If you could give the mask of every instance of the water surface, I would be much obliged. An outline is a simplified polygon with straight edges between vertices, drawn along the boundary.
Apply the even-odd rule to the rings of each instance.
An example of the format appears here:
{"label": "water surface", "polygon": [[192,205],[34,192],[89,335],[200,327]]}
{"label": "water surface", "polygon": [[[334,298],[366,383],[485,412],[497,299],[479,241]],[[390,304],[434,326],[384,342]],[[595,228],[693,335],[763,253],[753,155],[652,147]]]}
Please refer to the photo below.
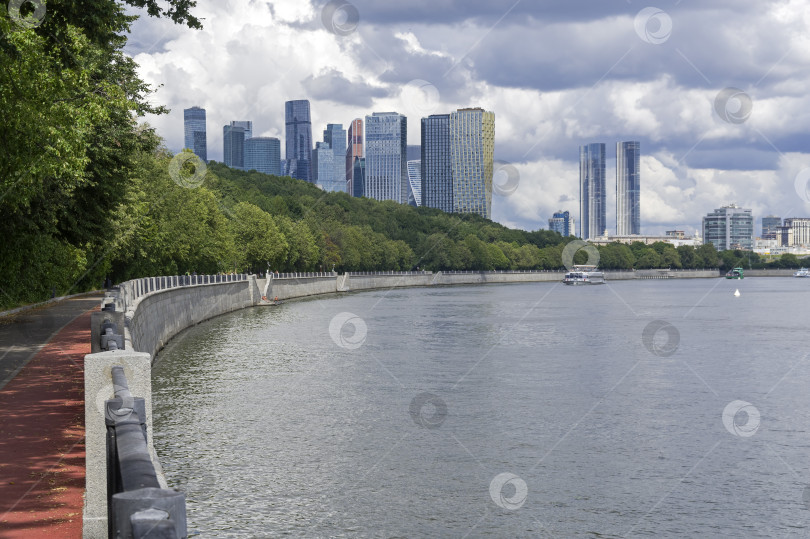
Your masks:
{"label": "water surface", "polygon": [[[190,530],[203,536],[438,537],[634,537],[808,537],[810,465],[810,365],[807,359],[808,279],[753,278],[740,281],[717,279],[613,282],[605,286],[573,287],[540,283],[378,291],[289,302],[279,307],[249,309],[223,316],[185,331],[160,352],[153,374],[155,443],[170,484],[187,493]],[[357,316],[330,335],[330,321],[350,318]]]}

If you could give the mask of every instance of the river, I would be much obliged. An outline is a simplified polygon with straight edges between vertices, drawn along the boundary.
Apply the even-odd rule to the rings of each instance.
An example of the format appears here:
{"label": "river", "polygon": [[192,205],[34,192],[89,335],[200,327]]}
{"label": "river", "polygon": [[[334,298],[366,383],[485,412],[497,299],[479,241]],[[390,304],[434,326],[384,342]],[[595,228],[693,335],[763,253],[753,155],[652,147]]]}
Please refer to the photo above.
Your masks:
{"label": "river", "polygon": [[230,313],[184,331],[159,353],[153,374],[155,444],[170,485],[187,493],[189,532],[206,537],[310,536],[315,537],[805,537],[810,535],[810,350],[807,339],[810,279],[751,278],[743,280],[691,279],[611,282],[604,286],[570,287],[549,283],[403,289],[326,296]]}

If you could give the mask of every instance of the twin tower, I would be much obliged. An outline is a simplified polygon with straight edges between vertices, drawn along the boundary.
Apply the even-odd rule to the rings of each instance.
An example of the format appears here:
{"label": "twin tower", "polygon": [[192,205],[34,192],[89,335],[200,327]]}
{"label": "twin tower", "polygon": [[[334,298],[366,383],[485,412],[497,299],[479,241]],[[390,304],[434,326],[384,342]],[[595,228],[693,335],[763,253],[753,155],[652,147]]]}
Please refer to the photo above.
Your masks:
{"label": "twin tower", "polygon": [[[607,235],[606,212],[605,143],[594,143],[580,146],[580,238],[585,239]],[[640,235],[640,174],[639,170],[640,146],[639,141],[616,142],[616,236]]]}

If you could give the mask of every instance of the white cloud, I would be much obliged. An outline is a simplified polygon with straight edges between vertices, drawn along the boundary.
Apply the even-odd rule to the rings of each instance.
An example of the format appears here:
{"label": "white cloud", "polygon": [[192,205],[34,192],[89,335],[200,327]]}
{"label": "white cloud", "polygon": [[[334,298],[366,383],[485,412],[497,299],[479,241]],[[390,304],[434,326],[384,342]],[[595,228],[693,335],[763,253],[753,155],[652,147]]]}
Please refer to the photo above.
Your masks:
{"label": "white cloud", "polygon": [[[516,14],[493,26],[496,19],[440,17],[448,2],[427,8],[424,22],[384,20],[385,9],[372,21],[362,18],[373,9],[366,6],[357,31],[341,38],[321,26],[321,7],[301,1],[220,3],[202,0],[194,12],[204,19],[204,30],[196,31],[146,17],[136,23],[130,46],[145,81],[160,88],[151,101],[169,106],[172,114],[148,119],[166,139],[170,149],[179,150],[183,143],[182,109],[196,104],[207,109],[209,157],[222,159],[222,126],[232,120],[253,119],[255,134],[283,137],[283,103],[288,99],[311,98],[314,137],[318,140],[326,123],[347,123],[375,111],[395,110],[409,115],[409,144],[419,144],[419,117],[466,106],[482,106],[496,113],[496,159],[514,162],[521,175],[520,188],[510,197],[493,199],[493,217],[502,222],[529,228],[545,227],[552,212],[563,208],[578,216],[578,145],[604,141],[608,154],[609,225],[613,217],[614,171],[610,165],[616,140],[642,140],[642,231],[659,232],[670,227],[699,228],[702,214],[732,201],[753,209],[756,216],[772,213],[808,214],[809,209],[795,193],[792,182],[799,171],[810,166],[810,154],[799,153],[810,123],[810,98],[806,91],[810,77],[810,15],[803,1],[791,0],[775,4],[721,2],[713,9],[685,5],[670,12],[675,25],[671,39],[659,46],[640,42],[631,22],[636,10],[585,17],[573,9],[556,20],[543,21],[543,12]],[[753,98],[751,118],[740,124],[724,123],[713,110],[715,97],[726,86],[739,86]],[[330,99],[330,91],[357,94],[357,99]]]}

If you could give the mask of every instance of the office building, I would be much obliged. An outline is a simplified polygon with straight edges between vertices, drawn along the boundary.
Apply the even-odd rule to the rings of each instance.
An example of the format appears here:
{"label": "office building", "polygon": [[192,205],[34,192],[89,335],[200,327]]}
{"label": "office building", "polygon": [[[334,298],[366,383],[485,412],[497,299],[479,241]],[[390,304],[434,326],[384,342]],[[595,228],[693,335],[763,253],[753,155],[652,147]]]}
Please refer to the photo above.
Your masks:
{"label": "office building", "polygon": [[355,189],[360,180],[354,176],[355,166],[356,161],[363,157],[363,126],[362,119],[357,118],[350,123],[348,131],[347,146],[345,160],[345,171],[347,187],[347,191],[350,196],[362,196],[362,189]]}
{"label": "office building", "polygon": [[784,225],[776,227],[778,243],[780,247],[810,247],[810,218],[801,218],[795,217],[784,219]]}
{"label": "office building", "polygon": [[580,146],[580,238],[586,239],[606,234],[606,199],[605,176],[605,143],[593,143],[586,145]]}
{"label": "office building", "polygon": [[393,200],[400,203],[407,203],[408,195],[408,179],[406,154],[407,138],[407,117],[395,112],[384,112],[365,117],[365,169],[364,196],[378,200]]}
{"label": "office building", "polygon": [[453,211],[453,181],[450,156],[450,114],[435,114],[421,120],[421,158],[420,162],[421,172],[421,206],[436,208],[449,213]]}
{"label": "office building", "polygon": [[253,137],[246,140],[244,144],[244,166],[245,170],[254,170],[264,173],[280,176],[282,172],[280,156],[280,143],[279,139],[272,137]]}
{"label": "office building", "polygon": [[421,144],[419,145],[407,145],[406,150],[407,160],[410,161],[421,160]]}
{"label": "office building", "polygon": [[[316,147],[312,152],[312,172],[313,182],[326,192],[345,192],[345,182],[341,179],[336,180],[335,175],[336,171],[335,162],[335,156],[331,147],[327,142],[317,142]],[[341,174],[343,168],[341,165]]]}
{"label": "office building", "polygon": [[450,124],[451,172],[453,180],[453,212],[458,213],[476,213],[487,219],[491,218],[492,187],[494,157],[494,113],[480,108],[464,108],[450,113]]}
{"label": "office building", "polygon": [[616,211],[617,235],[641,234],[640,217],[640,144],[637,140],[616,143]]}
{"label": "office building", "polygon": [[571,236],[575,235],[575,219],[571,217],[569,211],[558,210],[560,211],[554,213],[552,218],[549,219],[549,230],[558,232],[561,236]]}
{"label": "office building", "polygon": [[293,177],[307,181],[312,181],[310,164],[311,154],[313,148],[310,111],[310,104],[308,100],[293,100],[285,102],[285,172]]}
{"label": "office building", "polygon": [[777,228],[782,226],[782,219],[777,216],[768,216],[762,218],[762,226],[761,239],[777,239]]}
{"label": "office building", "polygon": [[244,128],[230,125],[223,126],[223,161],[226,166],[238,169],[244,169],[244,149],[245,133]]}
{"label": "office building", "polygon": [[245,140],[252,138],[252,121],[231,121],[230,124],[233,127],[239,127],[243,128],[245,135]]}
{"label": "office building", "polygon": [[703,240],[704,244],[712,243],[718,251],[730,249],[737,249],[752,250],[753,244],[754,220],[752,214],[752,210],[740,208],[733,203],[715,210],[703,218]]}
{"label": "office building", "polygon": [[188,109],[184,109],[184,147],[193,151],[202,161],[207,162],[206,112],[202,107],[194,106]]}
{"label": "office building", "polygon": [[365,197],[365,157],[358,157],[354,159],[352,174],[352,181],[351,186],[352,190],[350,194],[354,197]]}
{"label": "office building", "polygon": [[421,178],[421,160],[407,160],[408,175],[409,189],[408,204],[418,207],[422,205]]}
{"label": "office building", "polygon": [[324,142],[328,143],[332,150],[333,156],[333,183],[340,183],[342,187],[329,190],[347,192],[345,162],[344,158],[347,150],[347,131],[343,129],[342,124],[327,124],[327,128],[323,131]]}

